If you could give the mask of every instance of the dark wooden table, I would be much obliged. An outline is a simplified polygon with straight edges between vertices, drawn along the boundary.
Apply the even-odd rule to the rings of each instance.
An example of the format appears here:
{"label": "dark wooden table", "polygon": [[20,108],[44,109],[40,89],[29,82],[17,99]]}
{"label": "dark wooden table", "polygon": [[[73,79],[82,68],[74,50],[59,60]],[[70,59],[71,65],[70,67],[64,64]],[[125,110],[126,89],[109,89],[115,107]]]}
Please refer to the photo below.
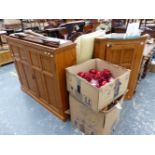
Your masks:
{"label": "dark wooden table", "polygon": [[[62,33],[67,29],[64,27],[59,27],[55,28],[48,28],[43,31],[49,36],[52,37],[61,38],[62,35],[63,37],[63,34]],[[67,33],[66,31],[65,33]],[[61,36],[60,37],[60,35],[61,35]]]}

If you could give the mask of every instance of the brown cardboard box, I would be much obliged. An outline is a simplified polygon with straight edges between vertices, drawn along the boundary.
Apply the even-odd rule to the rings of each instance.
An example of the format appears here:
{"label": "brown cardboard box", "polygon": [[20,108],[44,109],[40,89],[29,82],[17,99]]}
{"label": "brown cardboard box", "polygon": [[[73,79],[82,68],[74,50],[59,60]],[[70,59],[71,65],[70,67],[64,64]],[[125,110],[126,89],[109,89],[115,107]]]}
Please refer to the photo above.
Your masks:
{"label": "brown cardboard box", "polygon": [[[92,59],[80,64],[72,66],[66,69],[67,87],[67,89],[70,93],[72,95],[78,100],[89,107],[95,111],[99,111],[101,110],[114,100],[121,96],[123,94],[124,94],[127,88],[130,74],[130,70],[124,68],[99,59]],[[100,87],[102,88],[97,88],[93,86],[88,82],[84,79],[77,75],[78,72],[83,71],[87,71],[91,69],[95,68],[99,70],[108,69],[111,71],[115,79],[114,81],[110,82],[104,86]]]}
{"label": "brown cardboard box", "polygon": [[81,131],[86,134],[93,135],[107,135],[112,133],[113,128],[117,123],[119,121],[120,111],[119,105],[122,105],[124,97],[125,96],[122,96],[111,104],[101,112],[96,112],[88,108],[88,107],[81,103],[73,97],[70,94],[69,98],[70,102],[70,109],[71,119],[73,126],[77,128]]}
{"label": "brown cardboard box", "polygon": [[150,67],[150,72],[151,72],[155,73],[155,64],[151,64]]}

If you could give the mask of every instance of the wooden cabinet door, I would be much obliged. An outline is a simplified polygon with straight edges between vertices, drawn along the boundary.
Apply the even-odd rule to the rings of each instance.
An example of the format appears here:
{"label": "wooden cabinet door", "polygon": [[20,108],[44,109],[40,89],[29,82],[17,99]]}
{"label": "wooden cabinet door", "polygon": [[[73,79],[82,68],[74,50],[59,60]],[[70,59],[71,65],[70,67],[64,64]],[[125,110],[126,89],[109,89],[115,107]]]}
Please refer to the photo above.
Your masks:
{"label": "wooden cabinet door", "polygon": [[33,48],[30,48],[28,49],[30,62],[32,69],[35,79],[36,85],[37,85],[38,95],[39,100],[43,101],[46,104],[48,104],[48,100],[47,91],[45,84],[43,73],[43,71],[41,63],[41,55],[38,51]]}
{"label": "wooden cabinet door", "polygon": [[125,44],[108,44],[108,42],[105,48],[105,60],[111,62],[111,63],[119,65],[131,70],[130,78],[128,86],[128,90],[129,89],[127,94],[127,98],[131,98],[133,95],[136,88],[138,76],[139,74],[140,66],[142,58],[142,49],[140,52],[140,43],[130,44],[131,43]]}
{"label": "wooden cabinet door", "polygon": [[20,81],[20,82],[23,88],[24,87],[26,89],[28,89],[28,85],[25,73],[23,67],[22,63],[21,62],[18,58],[15,58],[14,64],[15,62],[16,70],[17,70]]}
{"label": "wooden cabinet door", "polygon": [[52,57],[48,55],[41,54],[40,56],[42,72],[42,78],[44,82],[44,86],[46,90],[47,94],[48,101],[48,105],[54,109],[55,111],[59,112],[60,106],[61,108],[61,104],[57,102],[58,94],[59,96],[58,91],[57,80],[56,76],[55,65],[54,57]]}
{"label": "wooden cabinet door", "polygon": [[14,56],[15,60],[16,69],[18,73],[19,77],[21,83],[23,88],[26,89],[27,89],[28,92],[35,96],[38,96],[38,92],[35,80],[35,77],[32,69],[31,66],[29,58],[29,52],[24,49],[26,49],[25,47],[17,44],[18,45],[11,45],[10,48]]}
{"label": "wooden cabinet door", "polygon": [[22,66],[23,64],[23,69],[25,74],[28,85],[28,89],[30,89],[28,91],[35,96],[38,96],[38,92],[36,84],[36,79],[34,74],[33,71],[29,65],[23,63]]}
{"label": "wooden cabinet door", "polygon": [[135,45],[131,44],[131,45],[129,44],[127,45],[110,45],[106,47],[105,60],[109,61],[110,62],[124,67],[128,69],[132,69],[131,70],[135,68],[135,64],[134,63],[136,58],[137,48],[138,50],[136,43]]}
{"label": "wooden cabinet door", "polygon": [[35,50],[34,48],[29,48],[29,51],[30,61],[35,78],[38,91],[38,98],[42,101],[47,105],[51,107],[56,111],[58,112],[59,107],[56,97],[57,99],[57,86],[55,74],[55,65],[54,58],[50,56],[54,56],[49,52],[44,52],[37,50],[39,49]]}
{"label": "wooden cabinet door", "polygon": [[94,57],[103,59],[104,60],[111,62],[111,63],[119,65],[131,70],[131,72],[128,87],[128,92],[126,96],[127,99],[131,99],[133,96],[136,88],[141,64],[143,56],[144,47],[146,39],[146,37],[141,37],[137,39],[121,40],[96,38],[98,39],[95,40]]}
{"label": "wooden cabinet door", "polygon": [[25,73],[24,71],[22,62],[20,56],[19,47],[14,45],[10,44],[10,50],[12,53],[14,57],[14,61],[16,68],[16,70],[18,74],[19,79],[21,84],[24,89],[28,89],[28,85]]}

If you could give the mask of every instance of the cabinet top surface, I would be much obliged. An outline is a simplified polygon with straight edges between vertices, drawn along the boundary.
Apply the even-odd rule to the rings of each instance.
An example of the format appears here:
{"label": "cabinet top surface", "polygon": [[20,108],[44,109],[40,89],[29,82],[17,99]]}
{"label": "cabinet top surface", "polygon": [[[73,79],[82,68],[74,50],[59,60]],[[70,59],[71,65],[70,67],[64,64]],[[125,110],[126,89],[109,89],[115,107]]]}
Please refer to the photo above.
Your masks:
{"label": "cabinet top surface", "polygon": [[[47,44],[49,43],[44,43],[43,40],[39,39],[41,38],[34,37],[30,37],[26,38],[26,36],[23,40],[23,38],[19,38],[10,36],[8,36],[6,37],[8,41],[19,43],[25,45],[29,45],[37,47],[37,46],[43,48],[57,50],[55,49],[66,47],[70,45],[74,45],[76,44],[71,41],[62,39],[57,39],[58,40],[60,44],[57,46],[49,44],[51,43]],[[55,38],[50,38],[54,40],[55,40]]]}

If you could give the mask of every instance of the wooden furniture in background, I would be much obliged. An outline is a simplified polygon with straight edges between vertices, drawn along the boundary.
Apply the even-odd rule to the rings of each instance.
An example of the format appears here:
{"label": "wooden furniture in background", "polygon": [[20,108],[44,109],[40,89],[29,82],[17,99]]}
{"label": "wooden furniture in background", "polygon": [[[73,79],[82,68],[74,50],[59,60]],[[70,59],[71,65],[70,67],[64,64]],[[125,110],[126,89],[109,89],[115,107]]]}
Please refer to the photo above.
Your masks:
{"label": "wooden furniture in background", "polygon": [[65,69],[66,68],[76,63],[75,44],[70,41],[66,41],[66,42],[59,46],[59,48],[55,48],[39,44],[33,43],[32,42],[19,39],[11,37],[7,37],[8,43],[13,54],[17,71],[21,85],[22,89],[45,107],[52,112],[62,120],[66,120],[68,115],[64,112],[69,108],[68,95],[66,90]]}
{"label": "wooden furniture in background", "polygon": [[76,37],[77,35],[77,37],[84,32],[85,21],[83,20],[79,20],[77,21],[73,21],[65,23],[60,24],[59,28],[60,27],[66,28],[67,32],[67,39],[70,40],[74,41]]}
{"label": "wooden furniture in background", "polygon": [[153,54],[155,51],[155,43],[151,43],[153,44],[146,44],[144,49],[142,62],[141,65],[139,76],[139,81],[144,78],[145,78],[145,75],[146,77],[148,70],[149,72],[149,69],[151,62]]}
{"label": "wooden furniture in background", "polygon": [[1,48],[0,51],[0,66],[5,64],[13,62],[13,59],[10,51],[8,50],[10,49],[5,49]]}
{"label": "wooden furniture in background", "polygon": [[155,38],[155,20],[153,19],[140,19],[140,23],[139,28],[140,29],[143,31],[142,34],[148,34],[152,37]]}
{"label": "wooden furniture in background", "polygon": [[117,40],[111,39],[99,38],[95,39],[95,43],[94,56],[96,58],[100,58],[104,60],[106,60],[110,62],[124,67],[128,69],[131,69],[131,73],[129,82],[128,87],[129,90],[126,96],[127,99],[131,99],[133,96],[136,88],[139,72],[143,55],[143,52],[146,38],[144,37],[142,37],[138,39],[128,40]]}
{"label": "wooden furniture in background", "polygon": [[112,33],[125,33],[127,29],[129,21],[128,19],[112,19],[112,23],[111,30]]}
{"label": "wooden furniture in background", "polygon": [[0,31],[0,46],[3,46],[3,41],[2,36],[6,35],[8,33],[5,31]]}
{"label": "wooden furniture in background", "polygon": [[65,38],[65,36],[63,35],[67,34],[67,31],[65,27],[59,27],[55,28],[48,28],[43,31],[47,34],[47,36],[53,37],[66,39]]}

